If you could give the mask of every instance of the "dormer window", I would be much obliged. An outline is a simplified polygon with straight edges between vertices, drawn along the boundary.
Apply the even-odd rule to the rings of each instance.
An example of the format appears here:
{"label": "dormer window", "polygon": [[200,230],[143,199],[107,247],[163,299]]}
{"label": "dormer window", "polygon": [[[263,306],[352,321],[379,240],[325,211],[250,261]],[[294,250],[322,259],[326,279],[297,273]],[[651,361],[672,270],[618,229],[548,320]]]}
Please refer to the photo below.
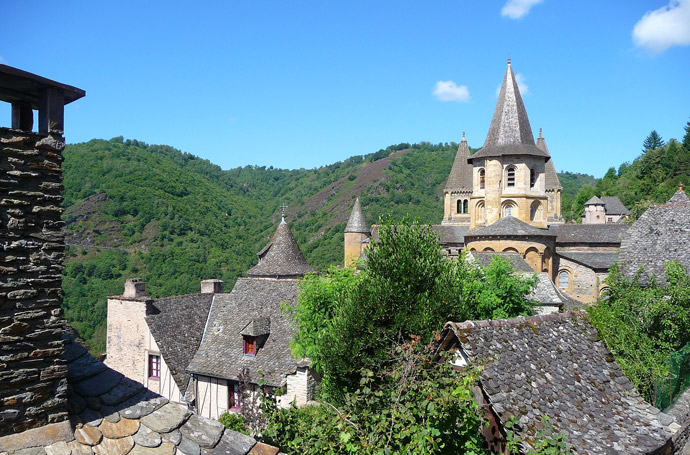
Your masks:
{"label": "dormer window", "polygon": [[243,337],[244,355],[254,357],[256,354],[256,337],[244,335]]}

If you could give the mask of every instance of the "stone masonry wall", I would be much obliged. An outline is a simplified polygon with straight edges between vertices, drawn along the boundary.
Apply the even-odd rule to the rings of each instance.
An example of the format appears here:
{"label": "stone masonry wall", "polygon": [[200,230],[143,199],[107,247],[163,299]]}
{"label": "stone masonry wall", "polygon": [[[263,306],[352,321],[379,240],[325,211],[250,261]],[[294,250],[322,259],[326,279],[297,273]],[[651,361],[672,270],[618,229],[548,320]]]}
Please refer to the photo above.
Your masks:
{"label": "stone masonry wall", "polygon": [[41,134],[0,128],[0,436],[68,419],[65,408],[67,392],[67,368],[62,356],[63,352],[61,307],[62,299],[61,283],[64,255],[62,208],[62,152],[65,145],[62,136],[54,134]]}

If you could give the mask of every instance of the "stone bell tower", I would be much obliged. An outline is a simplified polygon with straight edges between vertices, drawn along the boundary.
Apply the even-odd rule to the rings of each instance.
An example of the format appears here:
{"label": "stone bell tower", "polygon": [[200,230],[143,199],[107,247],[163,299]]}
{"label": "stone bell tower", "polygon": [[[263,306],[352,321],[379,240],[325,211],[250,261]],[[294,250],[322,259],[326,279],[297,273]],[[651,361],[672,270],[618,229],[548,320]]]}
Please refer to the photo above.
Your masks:
{"label": "stone bell tower", "polygon": [[363,242],[368,239],[371,235],[370,227],[367,223],[362,210],[359,198],[356,198],[351,214],[345,229],[344,238],[344,266],[355,265],[362,253],[365,244]]}

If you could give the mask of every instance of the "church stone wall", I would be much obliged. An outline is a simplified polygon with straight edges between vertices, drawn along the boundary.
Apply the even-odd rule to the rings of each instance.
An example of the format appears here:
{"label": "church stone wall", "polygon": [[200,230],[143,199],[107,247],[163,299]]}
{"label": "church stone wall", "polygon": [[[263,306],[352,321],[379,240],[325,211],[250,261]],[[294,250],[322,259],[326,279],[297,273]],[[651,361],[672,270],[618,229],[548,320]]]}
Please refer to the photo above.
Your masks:
{"label": "church stone wall", "polygon": [[582,302],[587,303],[595,302],[598,298],[601,287],[609,273],[597,272],[590,268],[562,257],[559,257],[555,283],[558,285],[558,273],[563,270],[567,270],[570,274],[569,287],[566,289],[560,289],[570,296]]}
{"label": "church stone wall", "polygon": [[62,152],[65,146],[63,136],[55,133],[34,133],[4,128],[0,128],[0,205],[3,209],[0,216],[0,436],[66,420],[67,368],[63,358],[63,331],[61,282],[64,258],[64,245],[62,213]]}

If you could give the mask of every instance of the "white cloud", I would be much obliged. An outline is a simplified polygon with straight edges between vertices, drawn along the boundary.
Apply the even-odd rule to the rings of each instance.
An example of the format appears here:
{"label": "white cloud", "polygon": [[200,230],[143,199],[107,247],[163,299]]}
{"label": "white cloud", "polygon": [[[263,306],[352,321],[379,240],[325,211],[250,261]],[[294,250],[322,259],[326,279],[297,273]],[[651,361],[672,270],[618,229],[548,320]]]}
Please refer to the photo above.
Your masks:
{"label": "white cloud", "polygon": [[6,60],[1,56],[0,57],[0,64],[6,64]]}
{"label": "white cloud", "polygon": [[635,24],[632,34],[635,45],[644,48],[652,54],[658,54],[675,45],[690,45],[690,0],[671,0],[668,5],[653,11],[649,11]]}
{"label": "white cloud", "polygon": [[544,0],[509,0],[503,7],[500,14],[504,17],[508,17],[512,19],[519,19],[525,16],[530,10],[534,6],[542,2]]}
{"label": "white cloud", "polygon": [[441,101],[447,101],[468,102],[470,99],[469,89],[466,85],[457,86],[455,82],[451,81],[439,81],[434,85],[433,95]]}
{"label": "white cloud", "polygon": [[[529,88],[527,84],[525,82],[525,78],[522,73],[517,73],[515,76],[516,81],[521,95],[524,96],[528,94],[529,92]],[[500,93],[500,90],[501,86],[499,85],[496,89],[495,96],[498,97]]]}

